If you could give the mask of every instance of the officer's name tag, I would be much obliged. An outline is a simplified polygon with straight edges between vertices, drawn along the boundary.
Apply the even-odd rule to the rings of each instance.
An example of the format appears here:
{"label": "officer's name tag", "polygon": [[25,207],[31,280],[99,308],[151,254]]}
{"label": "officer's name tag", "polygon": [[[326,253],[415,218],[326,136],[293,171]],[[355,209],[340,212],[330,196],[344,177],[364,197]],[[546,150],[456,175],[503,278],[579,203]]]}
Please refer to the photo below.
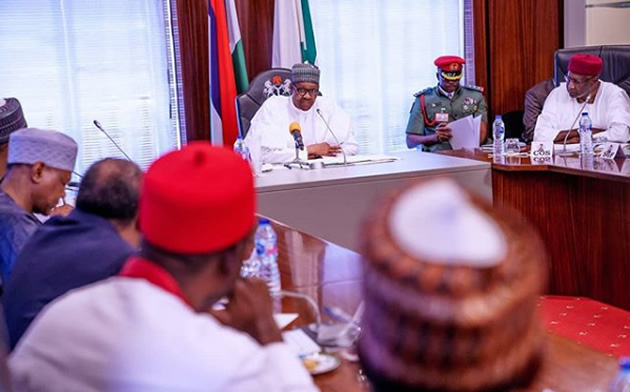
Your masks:
{"label": "officer's name tag", "polygon": [[551,164],[553,156],[553,141],[548,141],[546,142],[532,142],[531,146],[530,155],[530,160],[532,164]]}
{"label": "officer's name tag", "polygon": [[616,143],[608,142],[604,144],[602,152],[602,158],[607,159],[623,158],[625,155],[620,147],[621,147],[619,143]]}
{"label": "officer's name tag", "polygon": [[435,119],[437,122],[441,122],[448,123],[449,119],[449,115],[448,113],[440,112],[441,113],[436,113],[435,118]]}

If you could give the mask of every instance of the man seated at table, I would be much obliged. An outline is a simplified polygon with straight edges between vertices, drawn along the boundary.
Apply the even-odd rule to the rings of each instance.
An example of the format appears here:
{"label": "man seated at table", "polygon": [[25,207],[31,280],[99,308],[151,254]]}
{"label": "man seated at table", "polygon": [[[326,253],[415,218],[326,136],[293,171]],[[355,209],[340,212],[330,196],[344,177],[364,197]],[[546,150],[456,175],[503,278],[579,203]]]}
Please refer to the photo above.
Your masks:
{"label": "man seated at table", "polygon": [[579,117],[582,112],[588,113],[592,123],[592,134],[601,137],[606,137],[609,141],[622,142],[630,142],[630,99],[625,91],[613,83],[601,81],[599,77],[603,66],[603,60],[597,56],[589,54],[575,54],[569,61],[566,83],[562,83],[551,92],[545,101],[542,113],[538,117],[534,134],[534,141],[553,141],[561,144],[567,136],[567,143],[579,143],[578,127]]}
{"label": "man seated at table", "polygon": [[251,143],[253,138],[257,138],[261,150],[263,163],[286,163],[295,159],[295,142],[293,137],[290,133],[290,126],[294,123],[300,124],[305,150],[300,152],[300,159],[313,158],[323,156],[333,156],[341,154],[341,149],[347,155],[355,155],[358,151],[358,145],[351,127],[350,116],[329,97],[319,96],[320,69],[314,65],[297,63],[293,66],[291,73],[292,93],[291,97],[281,96],[271,96],[266,100],[253,118],[245,141]]}
{"label": "man seated at table", "polygon": [[452,137],[452,132],[447,123],[472,115],[476,116],[481,115],[480,138],[480,143],[485,142],[487,135],[487,105],[481,88],[474,86],[465,86],[460,84],[463,72],[464,59],[457,56],[441,56],[434,61],[437,71],[436,75],[438,82],[437,86],[428,88],[414,94],[415,100],[411,109],[406,132],[406,140],[408,148],[422,147],[423,151],[449,150],[453,148],[449,142]]}
{"label": "man seated at table", "polygon": [[0,186],[0,263],[3,283],[8,280],[18,255],[26,242],[41,223],[33,213],[39,213],[44,215],[67,214],[72,209],[68,206],[54,208],[65,195],[65,187],[70,180],[77,156],[78,146],[72,138],[60,132],[28,128],[16,131],[10,136],[6,175]]}
{"label": "man seated at table", "polygon": [[118,273],[126,259],[135,252],[140,240],[137,228],[137,213],[142,171],[135,163],[120,159],[104,159],[92,165],[83,176],[76,201],[76,209],[67,217],[53,217],[38,229],[27,243],[18,258],[12,274],[6,285],[3,299],[11,349],[15,345],[37,314],[50,302],[69,291],[107,278]]}
{"label": "man seated at table", "polygon": [[[144,177],[139,206],[139,223],[144,238],[139,256],[128,259],[119,276],[73,291],[50,304],[30,326],[10,358],[10,365],[16,389],[20,391],[295,391],[316,391],[311,378],[296,355],[284,342],[272,314],[272,302],[265,283],[258,280],[244,280],[239,277],[242,262],[255,225],[255,194],[251,170],[248,164],[231,151],[198,141],[162,157],[152,164]],[[221,297],[229,300],[224,311],[212,311],[212,307]]]}

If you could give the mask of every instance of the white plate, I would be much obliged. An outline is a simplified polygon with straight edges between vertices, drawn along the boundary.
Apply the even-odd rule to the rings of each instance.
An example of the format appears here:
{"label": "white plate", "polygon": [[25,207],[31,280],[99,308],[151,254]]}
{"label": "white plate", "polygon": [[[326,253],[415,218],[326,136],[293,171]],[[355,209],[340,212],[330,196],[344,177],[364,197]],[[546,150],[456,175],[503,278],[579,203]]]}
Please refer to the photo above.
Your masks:
{"label": "white plate", "polygon": [[337,368],[340,364],[340,360],[337,358],[329,354],[318,352],[305,355],[301,355],[300,358],[310,374],[317,375],[329,372]]}

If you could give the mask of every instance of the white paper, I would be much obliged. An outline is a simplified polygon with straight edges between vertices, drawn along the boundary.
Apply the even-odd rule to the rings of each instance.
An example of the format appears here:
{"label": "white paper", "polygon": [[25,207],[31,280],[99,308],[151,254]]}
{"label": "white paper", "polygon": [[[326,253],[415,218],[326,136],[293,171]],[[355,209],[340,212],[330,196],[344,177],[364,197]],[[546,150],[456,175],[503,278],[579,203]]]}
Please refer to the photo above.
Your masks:
{"label": "white paper", "polygon": [[466,149],[473,149],[479,147],[479,143],[481,116],[474,117],[472,116],[468,116],[448,124],[448,126],[452,131],[452,137],[449,141],[454,150],[465,148]]}
{"label": "white paper", "polygon": [[282,335],[284,340],[293,351],[298,355],[307,355],[312,353],[321,351],[321,347],[302,330],[298,328],[290,331],[283,332]]}
{"label": "white paper", "polygon": [[297,319],[298,315],[297,313],[279,313],[273,315],[275,321],[279,328],[282,329],[284,328],[296,319]]}
{"label": "white paper", "polygon": [[[356,155],[352,156],[347,156],[347,162],[354,165],[361,164],[388,162],[398,160],[398,158],[396,157],[384,155]],[[324,166],[335,165],[341,165],[345,162],[342,155],[338,155],[333,157],[324,157],[320,160],[308,160],[311,162],[321,161]]]}

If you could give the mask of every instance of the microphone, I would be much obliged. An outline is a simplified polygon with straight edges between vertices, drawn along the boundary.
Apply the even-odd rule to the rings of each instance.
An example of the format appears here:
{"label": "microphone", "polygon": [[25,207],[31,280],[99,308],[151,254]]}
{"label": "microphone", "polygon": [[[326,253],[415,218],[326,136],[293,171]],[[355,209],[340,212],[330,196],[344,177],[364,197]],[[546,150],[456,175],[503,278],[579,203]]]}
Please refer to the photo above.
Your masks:
{"label": "microphone", "polygon": [[591,96],[593,95],[593,90],[597,87],[596,83],[589,91],[583,104],[573,122],[569,128],[569,130],[565,136],[564,134],[564,139],[562,142],[562,152],[557,155],[562,155],[566,156],[569,155],[573,155],[573,153],[567,153],[567,141],[575,124],[582,114],[587,103],[591,100]]}
{"label": "microphone", "polygon": [[290,128],[289,131],[290,133],[293,137],[295,142],[296,148],[301,149],[299,150],[304,150],[304,146],[303,139],[301,133],[301,128],[299,124],[300,123],[294,122],[290,124]]}
{"label": "microphone", "polygon": [[573,155],[573,153],[568,153],[566,152],[566,148],[568,137],[573,129],[573,128],[582,114],[585,107],[587,105],[591,98],[591,93],[589,93],[586,98],[584,103],[581,107],[576,117],[573,122],[564,138],[563,143],[563,150],[561,154],[558,155]]}
{"label": "microphone", "polygon": [[323,121],[329,131],[335,140],[337,144],[340,148],[343,158],[343,165],[346,166],[347,164],[347,157],[345,152],[342,147],[341,149],[341,144],[336,136],[330,127],[328,123],[322,114],[320,108],[317,108],[316,111],[317,113]]}
{"label": "microphone", "polygon": [[93,122],[96,127],[103,133],[107,136],[107,137],[115,146],[126,158],[128,161],[132,161],[133,162],[132,160],[125,152],[114,140],[106,131],[101,125],[99,121],[95,120]]}
{"label": "microphone", "polygon": [[282,290],[274,297],[286,297],[300,299],[308,303],[312,310],[315,317],[315,323],[305,327],[305,332],[314,335],[315,340],[320,346],[331,347],[350,347],[358,337],[361,329],[359,325],[359,320],[363,312],[363,305],[358,306],[361,309],[356,312],[351,321],[334,324],[323,324],[317,303],[308,295],[291,291]]}

